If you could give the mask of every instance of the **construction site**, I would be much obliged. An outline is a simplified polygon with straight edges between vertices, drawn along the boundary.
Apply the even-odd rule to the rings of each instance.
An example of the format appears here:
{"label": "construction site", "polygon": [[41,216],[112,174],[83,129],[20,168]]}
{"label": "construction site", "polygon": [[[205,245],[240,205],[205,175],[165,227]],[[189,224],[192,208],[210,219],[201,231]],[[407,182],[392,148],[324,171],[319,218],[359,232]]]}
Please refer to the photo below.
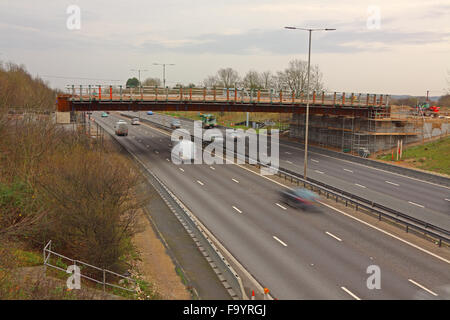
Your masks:
{"label": "construction site", "polygon": [[[434,115],[430,116],[422,112],[415,112],[413,108],[401,106],[390,106],[380,110],[369,109],[367,116],[353,115],[335,115],[327,113],[309,115],[309,122],[308,139],[311,144],[318,146],[365,157],[378,152],[387,150],[397,147],[399,140],[405,145],[447,135],[450,134],[449,122],[450,118],[448,114]],[[293,114],[289,132],[290,137],[304,142],[305,129],[305,114]]]}

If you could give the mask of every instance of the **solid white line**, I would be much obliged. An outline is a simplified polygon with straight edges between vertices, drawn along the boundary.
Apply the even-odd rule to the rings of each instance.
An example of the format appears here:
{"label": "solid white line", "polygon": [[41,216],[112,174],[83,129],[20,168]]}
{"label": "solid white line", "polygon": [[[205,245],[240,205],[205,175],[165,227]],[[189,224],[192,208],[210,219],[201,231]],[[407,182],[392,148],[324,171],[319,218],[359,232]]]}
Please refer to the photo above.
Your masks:
{"label": "solid white line", "polygon": [[318,162],[320,161],[313,159],[311,159],[311,161],[319,163]]}
{"label": "solid white line", "polygon": [[239,181],[233,178],[232,179],[234,182],[239,183]]}
{"label": "solid white line", "polygon": [[275,236],[273,236],[273,238],[284,246],[287,247],[287,244],[285,243]]}
{"label": "solid white line", "polygon": [[320,174],[324,174],[325,173],[317,170],[314,171]]}
{"label": "solid white line", "polygon": [[287,210],[287,208],[277,203],[276,204],[276,205],[285,210]]}
{"label": "solid white line", "polygon": [[345,212],[325,203],[321,201],[318,201],[319,203],[344,215],[365,225],[385,234],[391,237],[411,246],[438,259],[448,264],[450,264],[450,260],[448,260],[427,250],[420,247],[399,237],[379,228],[349,214],[345,213]]}
{"label": "solid white line", "polygon": [[351,291],[344,287],[341,287],[342,291],[343,290],[355,299],[357,300],[361,300],[360,298],[351,292]]}
{"label": "solid white line", "polygon": [[399,184],[388,181],[385,181],[386,183],[391,184],[397,186],[399,186]]}
{"label": "solid white line", "polygon": [[450,199],[448,199],[446,198],[445,200],[450,202]]}
{"label": "solid white line", "polygon": [[286,160],[287,163],[292,164],[294,164],[290,161]]}
{"label": "solid white line", "polygon": [[353,171],[345,168],[343,169],[348,172],[353,173]]}
{"label": "solid white line", "polygon": [[363,188],[367,188],[365,186],[355,183],[355,185],[360,187]]}
{"label": "solid white line", "polygon": [[439,295],[434,292],[430,290],[418,283],[411,279],[408,279],[408,281],[421,288],[422,289],[435,296],[437,296]]}
{"label": "solid white line", "polygon": [[211,166],[209,167],[213,170],[215,170],[215,168]]}
{"label": "solid white line", "polygon": [[424,208],[424,206],[420,204],[415,203],[410,201],[407,202],[409,203],[416,206],[423,208]]}
{"label": "solid white line", "polygon": [[237,208],[238,207],[232,206],[234,210],[235,209],[237,212],[242,213],[242,211]]}
{"label": "solid white line", "polygon": [[326,233],[325,231],[326,234],[332,237],[341,242],[342,240],[338,237],[327,231]]}
{"label": "solid white line", "polygon": [[179,168],[179,171],[180,169],[183,173],[184,171],[184,169],[183,168]]}
{"label": "solid white line", "polygon": [[198,183],[203,186],[204,184],[204,183],[198,180],[197,181]]}

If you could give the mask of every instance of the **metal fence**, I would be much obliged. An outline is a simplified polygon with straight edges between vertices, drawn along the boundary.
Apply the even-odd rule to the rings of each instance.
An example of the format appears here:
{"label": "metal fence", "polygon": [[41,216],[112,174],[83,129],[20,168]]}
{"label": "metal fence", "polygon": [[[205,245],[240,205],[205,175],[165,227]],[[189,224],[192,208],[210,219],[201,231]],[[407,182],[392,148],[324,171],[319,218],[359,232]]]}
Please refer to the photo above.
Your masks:
{"label": "metal fence", "polygon": [[[58,259],[63,259],[71,264],[79,267],[85,271],[89,270],[90,268],[91,272],[80,273],[80,277],[96,283],[102,285],[104,291],[106,291],[106,286],[112,287],[132,292],[135,292],[136,282],[134,279],[119,274],[112,271],[97,267],[89,264],[82,261],[70,258],[56,252],[52,251],[51,247],[52,243],[52,240],[50,240],[43,249],[44,267],[45,273],[48,267],[53,268],[63,272],[67,272],[68,271],[60,266],[56,265],[58,263],[52,264],[51,260],[52,256]],[[132,289],[108,282],[107,280],[107,276],[114,277],[117,279],[123,280],[131,284]],[[98,280],[86,274],[97,273],[102,275],[102,280]]]}

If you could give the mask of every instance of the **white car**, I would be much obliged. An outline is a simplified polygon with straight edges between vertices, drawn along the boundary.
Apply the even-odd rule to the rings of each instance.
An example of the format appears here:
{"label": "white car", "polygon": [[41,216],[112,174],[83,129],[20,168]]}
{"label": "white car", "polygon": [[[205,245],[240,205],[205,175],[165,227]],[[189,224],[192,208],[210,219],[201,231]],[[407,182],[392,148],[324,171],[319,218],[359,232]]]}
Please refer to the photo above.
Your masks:
{"label": "white car", "polygon": [[134,118],[131,120],[131,124],[134,125],[139,125],[140,123],[138,118]]}

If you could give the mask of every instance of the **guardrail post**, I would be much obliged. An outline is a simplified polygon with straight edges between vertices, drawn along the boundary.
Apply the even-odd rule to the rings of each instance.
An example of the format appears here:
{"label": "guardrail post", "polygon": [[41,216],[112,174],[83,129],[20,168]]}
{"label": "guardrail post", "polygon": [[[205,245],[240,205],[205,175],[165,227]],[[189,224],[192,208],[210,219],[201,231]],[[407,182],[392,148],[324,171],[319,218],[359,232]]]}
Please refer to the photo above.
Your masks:
{"label": "guardrail post", "polygon": [[227,86],[226,90],[227,102],[229,102],[229,89]]}
{"label": "guardrail post", "polygon": [[273,89],[270,89],[270,104],[272,104],[273,100]]}
{"label": "guardrail post", "polygon": [[345,104],[345,92],[343,92],[342,95],[342,106],[346,105]]}
{"label": "guardrail post", "polygon": [[105,293],[106,289],[106,276],[105,269],[103,269],[103,290]]}
{"label": "guardrail post", "polygon": [[237,90],[238,90],[235,86],[234,91],[234,102],[237,102]]}
{"label": "guardrail post", "polygon": [[166,91],[166,103],[168,100],[169,89],[167,85],[165,89]]}
{"label": "guardrail post", "polygon": [[184,100],[183,99],[183,93],[182,86],[180,86],[180,101]]}
{"label": "guardrail post", "polygon": [[282,92],[281,88],[279,94],[280,100],[280,104],[282,104]]}
{"label": "guardrail post", "polygon": [[367,93],[366,98],[366,106],[368,106],[369,105],[369,101],[370,95],[371,94]]}
{"label": "guardrail post", "polygon": [[207,90],[205,86],[203,89],[203,102],[206,102],[206,90]]}
{"label": "guardrail post", "polygon": [[373,104],[375,107],[376,103],[376,94],[374,94]]}
{"label": "guardrail post", "polygon": [[361,98],[361,93],[359,93],[358,96],[358,106],[360,106]]}
{"label": "guardrail post", "polygon": [[89,101],[90,103],[92,99],[91,98],[91,85],[88,85],[88,93]]}
{"label": "guardrail post", "polygon": [[80,85],[80,102],[84,101],[82,99],[82,85]]}
{"label": "guardrail post", "polygon": [[143,88],[141,84],[140,87],[140,91],[141,99],[141,103],[143,100]]}
{"label": "guardrail post", "polygon": [[336,92],[334,92],[334,94],[333,105],[336,106]]}
{"label": "guardrail post", "polygon": [[324,104],[324,91],[322,91],[322,107]]}
{"label": "guardrail post", "polygon": [[316,100],[316,91],[313,91],[313,104],[315,104]]}
{"label": "guardrail post", "polygon": [[73,102],[75,94],[75,89],[73,84],[72,86],[72,95],[71,99]]}
{"label": "guardrail post", "polygon": [[260,103],[260,91],[258,88],[257,95],[257,102]]}
{"label": "guardrail post", "polygon": [[382,106],[383,99],[383,95],[380,95],[379,107],[380,106]]}
{"label": "guardrail post", "polygon": [[155,86],[155,101],[159,100],[158,99],[158,86]]}
{"label": "guardrail post", "polygon": [[216,89],[214,86],[213,91],[213,102],[217,101],[216,100]]}
{"label": "guardrail post", "polygon": [[295,100],[295,92],[296,91],[292,90],[292,104],[294,104]]}
{"label": "guardrail post", "polygon": [[101,85],[99,85],[99,101],[101,101]]}
{"label": "guardrail post", "polygon": [[192,101],[192,88],[189,88],[189,100]]}
{"label": "guardrail post", "polygon": [[110,101],[112,101],[112,85],[110,85],[109,88],[110,97]]}
{"label": "guardrail post", "polygon": [[353,106],[354,101],[354,97],[355,97],[353,92],[352,94],[351,92],[351,105]]}

